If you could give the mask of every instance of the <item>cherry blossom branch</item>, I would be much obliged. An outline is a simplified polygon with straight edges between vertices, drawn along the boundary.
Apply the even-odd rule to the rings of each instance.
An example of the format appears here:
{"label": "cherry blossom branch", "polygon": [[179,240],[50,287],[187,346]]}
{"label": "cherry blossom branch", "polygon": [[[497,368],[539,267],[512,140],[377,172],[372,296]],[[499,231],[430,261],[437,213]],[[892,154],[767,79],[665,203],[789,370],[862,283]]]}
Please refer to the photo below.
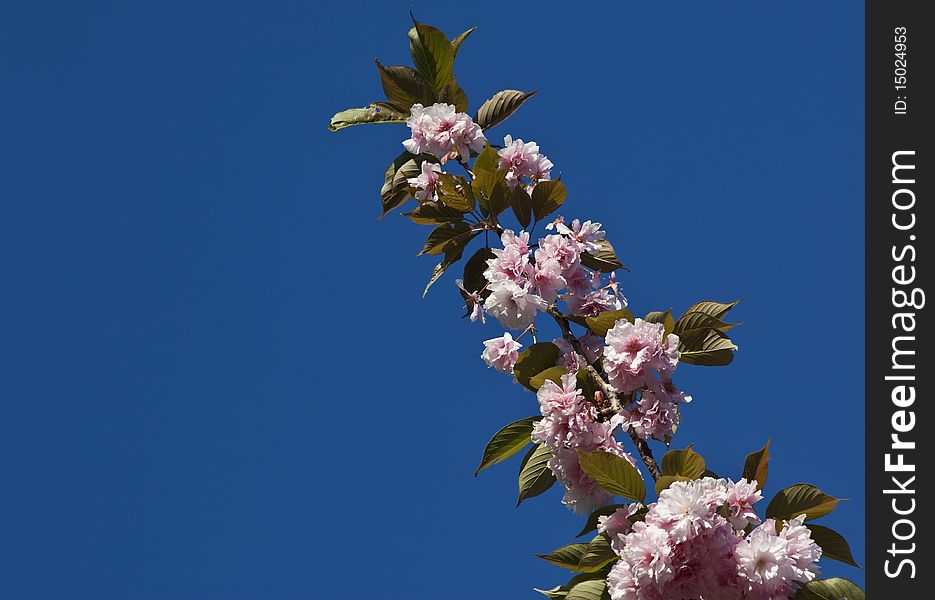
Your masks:
{"label": "cherry blossom branch", "polygon": [[637,449],[640,456],[654,480],[658,481],[662,476],[661,471],[652,453],[651,449],[646,441],[638,437],[632,430],[628,428],[627,432]]}
{"label": "cherry blossom branch", "polygon": [[[588,364],[584,367],[597,384],[604,401],[600,409],[601,416],[605,418],[618,413],[622,410],[622,405],[613,387],[609,385],[602,374],[592,365]],[[578,339],[571,330],[570,323],[577,322],[575,316],[562,314],[555,306],[551,304],[547,311],[555,320],[559,327],[565,340],[569,342],[575,351],[582,356],[585,354]],[[663,475],[647,442],[637,436],[632,429],[628,427],[627,432],[647,469],[655,481]]]}

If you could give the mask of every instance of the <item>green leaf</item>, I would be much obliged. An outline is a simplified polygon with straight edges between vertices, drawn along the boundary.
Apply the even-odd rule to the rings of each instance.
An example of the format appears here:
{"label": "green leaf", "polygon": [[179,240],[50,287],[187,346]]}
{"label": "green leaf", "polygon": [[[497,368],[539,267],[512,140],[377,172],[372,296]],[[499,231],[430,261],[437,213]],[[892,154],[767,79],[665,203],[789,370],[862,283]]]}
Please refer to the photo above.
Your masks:
{"label": "green leaf", "polygon": [[430,289],[434,284],[446,271],[449,267],[460,259],[467,244],[474,235],[468,235],[466,236],[460,236],[452,240],[445,248],[445,256],[443,260],[435,266],[433,273],[423,291],[422,298],[424,299]]}
{"label": "green leaf", "polygon": [[645,485],[639,471],[624,458],[604,451],[588,453],[578,451],[579,459],[582,470],[596,481],[603,488],[612,493],[633,501],[644,502],[646,493]]}
{"label": "green leaf", "polygon": [[566,586],[557,586],[553,588],[548,590],[536,588],[532,588],[536,591],[544,595],[549,598],[554,600],[558,600],[563,599],[567,597],[568,589]]}
{"label": "green leaf", "polygon": [[586,252],[581,254],[581,261],[585,266],[603,273],[611,272],[617,269],[625,268],[617,257],[614,249],[608,240],[603,239],[598,242],[602,248],[596,252]]}
{"label": "green leaf", "polygon": [[465,92],[458,84],[454,78],[442,89],[439,99],[442,102],[454,105],[457,112],[467,113],[469,108],[468,98]]}
{"label": "green leaf", "polygon": [[460,222],[452,224],[443,224],[436,227],[429,235],[423,248],[419,254],[442,254],[450,246],[461,240],[465,239],[473,234],[471,228],[466,222]]}
{"label": "green leaf", "polygon": [[479,249],[469,258],[464,267],[463,282],[464,288],[469,292],[478,292],[485,286],[487,282],[482,273],[487,269],[487,260],[493,258],[494,255],[491,249],[485,247]]}
{"label": "green leaf", "polygon": [[663,312],[661,311],[654,311],[647,314],[644,318],[645,321],[653,323],[664,324],[664,330],[663,337],[665,337],[672,333],[675,327],[675,322],[672,316],[671,308]]}
{"label": "green leaf", "polygon": [[436,92],[440,92],[452,78],[453,74],[454,52],[450,41],[440,30],[425,24],[416,22],[413,18],[414,26],[409,32],[410,52],[418,71]]}
{"label": "green leaf", "polygon": [[531,384],[531,379],[543,371],[556,365],[559,357],[559,348],[550,342],[540,342],[531,345],[520,354],[514,366],[514,375],[519,383],[531,390],[536,390]]}
{"label": "green leaf", "polygon": [[556,600],[562,600],[567,597],[568,589],[570,589],[566,586],[557,586],[553,588],[548,590],[536,588],[532,588],[536,591],[542,594],[551,599]]}
{"label": "green leaf", "polygon": [[722,303],[714,301],[702,301],[694,304],[685,311],[685,315],[691,312],[700,312],[711,316],[720,320],[735,306],[741,301],[739,300],[728,303]]}
{"label": "green leaf", "polygon": [[591,573],[599,571],[604,567],[618,559],[612,548],[609,539],[605,534],[597,534],[587,546],[578,564],[574,569],[575,571]]}
{"label": "green leaf", "polygon": [[681,337],[679,347],[681,362],[704,366],[723,366],[732,362],[734,353],[738,348],[725,334],[713,329],[707,330],[697,330],[688,333]]}
{"label": "green leaf", "polygon": [[701,312],[687,312],[680,317],[676,322],[673,332],[680,336],[686,335],[687,333],[699,330],[715,329],[723,333],[739,324],[733,324],[725,323],[709,314]]}
{"label": "green leaf", "polygon": [[566,596],[566,600],[609,600],[610,596],[606,588],[606,579],[593,579],[579,583],[571,588]]}
{"label": "green leaf", "polygon": [[698,479],[703,475],[706,469],[705,460],[690,447],[680,450],[671,450],[664,455],[661,462],[662,473],[665,475],[680,476],[686,477],[690,480]]}
{"label": "green leaf", "polygon": [[510,198],[510,206],[514,215],[519,223],[524,229],[528,227],[531,222],[532,216],[532,209],[531,198],[522,186],[517,186],[511,191]]}
{"label": "green leaf", "polygon": [[531,442],[531,435],[535,423],[541,420],[542,416],[535,416],[516,421],[505,426],[494,435],[485,447],[482,460],[474,474],[475,478],[483,469],[494,464],[501,462],[517,453]]}
{"label": "green leaf", "polygon": [[441,224],[458,222],[464,220],[464,212],[460,210],[433,201],[429,201],[421,204],[412,211],[403,214],[408,217],[414,222],[418,224]]}
{"label": "green leaf", "polygon": [[561,377],[569,372],[563,366],[554,366],[542,371],[530,379],[530,386],[537,390],[548,380],[550,380],[561,386]]}
{"label": "green leaf", "polygon": [[487,144],[484,149],[478,156],[475,161],[472,170],[474,175],[472,186],[479,203],[484,212],[488,214],[488,201],[491,196],[496,185],[503,178],[503,174],[498,171],[499,157],[496,150]]}
{"label": "green leaf", "polygon": [[408,152],[403,152],[387,168],[384,175],[384,181],[381,191],[382,212],[381,217],[399,206],[411,197],[408,179],[416,177],[421,173],[421,163],[430,158],[423,154],[416,156]]}
{"label": "green leaf", "polygon": [[474,196],[470,185],[463,177],[454,175],[447,173],[440,173],[435,187],[438,197],[438,201],[449,207],[466,212],[474,208]]}
{"label": "green leaf", "polygon": [[510,206],[512,197],[517,188],[520,193],[528,198],[528,195],[518,186],[511,190],[503,178],[498,178],[495,183],[486,206],[488,213],[494,215],[498,215],[504,211]]}
{"label": "green leaf", "polygon": [[412,105],[417,103],[425,105],[432,104],[435,99],[435,94],[420,74],[408,66],[384,66],[379,60],[375,60],[384,93],[390,102],[404,109],[408,112]]}
{"label": "green leaf", "polygon": [[569,582],[564,585],[558,586],[549,590],[545,590],[534,588],[534,590],[543,594],[550,598],[557,599],[562,599],[566,598],[570,590],[581,582],[595,580],[605,580],[610,570],[609,566],[592,573],[580,573],[574,576]]}
{"label": "green leaf", "polygon": [[677,475],[664,475],[658,479],[655,484],[655,491],[658,496],[666,489],[672,485],[672,483],[680,481],[691,481],[691,478]]}
{"label": "green leaf", "polygon": [[794,597],[794,600],[865,600],[865,592],[855,584],[849,580],[842,578],[829,578],[831,579],[817,580],[802,585]]}
{"label": "green leaf", "polygon": [[564,202],[567,196],[567,189],[561,181],[555,180],[538,181],[532,192],[531,201],[534,218],[537,222],[542,220],[546,216],[558,209]]}
{"label": "green leaf", "polygon": [[516,506],[520,505],[523,500],[540,495],[546,491],[555,483],[556,479],[547,463],[552,457],[550,450],[543,444],[534,445],[525,456],[520,467],[518,482],[519,494]]}
{"label": "green leaf", "polygon": [[452,51],[453,57],[456,57],[459,50],[464,41],[469,37],[471,33],[477,29],[475,25],[468,30],[457,36],[451,41]]}
{"label": "green leaf", "polygon": [[491,128],[502,122],[510,116],[527,100],[536,94],[538,90],[527,93],[515,90],[503,90],[498,92],[491,98],[484,102],[478,110],[473,120],[484,130]]}
{"label": "green leaf", "polygon": [[604,312],[594,317],[587,317],[586,320],[587,327],[597,336],[604,337],[609,329],[611,329],[619,320],[624,319],[630,322],[634,322],[634,318],[631,312],[625,308],[617,310]]}
{"label": "green leaf", "polygon": [[488,143],[475,160],[473,167],[473,171],[475,175],[481,172],[496,173],[498,169],[499,157],[497,150]]}
{"label": "green leaf", "polygon": [[597,529],[599,518],[603,516],[609,516],[619,509],[628,507],[628,504],[613,504],[601,507],[593,511],[589,516],[582,530],[576,537],[577,538]]}
{"label": "green leaf", "polygon": [[546,554],[536,554],[536,556],[550,563],[560,567],[572,570],[576,570],[576,568],[580,562],[589,544],[587,543],[574,543],[559,548]]}
{"label": "green leaf", "polygon": [[785,488],[777,493],[771,500],[765,512],[765,517],[780,520],[790,520],[804,513],[808,521],[832,513],[840,499],[829,496],[816,487],[810,484],[800,483]]}
{"label": "green leaf", "polygon": [[829,528],[810,523],[806,525],[811,531],[811,538],[822,550],[822,558],[826,558],[840,561],[858,568],[862,568],[854,559],[850,549],[849,545],[843,536],[837,532]]}
{"label": "green leaf", "polygon": [[769,450],[770,440],[767,440],[766,444],[759,450],[750,454],[746,457],[742,473],[742,477],[749,481],[757,481],[756,490],[762,490],[767,479],[768,473]]}
{"label": "green leaf", "polygon": [[371,106],[366,108],[354,108],[345,110],[335,114],[331,119],[329,126],[329,131],[335,131],[356,125],[378,123],[405,123],[408,116],[388,110],[384,108]]}

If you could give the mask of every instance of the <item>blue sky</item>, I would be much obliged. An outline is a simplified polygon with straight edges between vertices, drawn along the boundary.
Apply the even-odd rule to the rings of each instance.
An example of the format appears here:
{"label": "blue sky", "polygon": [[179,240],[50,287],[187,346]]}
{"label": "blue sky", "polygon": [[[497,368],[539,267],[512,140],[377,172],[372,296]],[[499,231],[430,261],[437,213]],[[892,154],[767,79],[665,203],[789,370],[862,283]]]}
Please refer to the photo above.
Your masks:
{"label": "blue sky", "polygon": [[[375,126],[328,133],[331,113],[379,98],[374,56],[386,64],[407,62],[408,3],[211,2],[6,3],[0,10],[0,276],[0,473],[0,596],[13,599],[536,598],[531,589],[563,583],[566,573],[531,556],[569,542],[581,522],[560,505],[558,489],[515,508],[517,460],[471,476],[487,438],[503,424],[535,413],[534,398],[480,362],[481,341],[500,332],[459,319],[461,304],[450,276],[420,300],[433,260],[415,256],[427,231],[396,215],[377,221],[382,170],[400,152],[404,126]],[[745,454],[773,439],[769,493],[804,480],[848,501],[822,523],[844,533],[863,559],[863,6],[852,2],[791,2],[779,7],[738,2],[569,4],[416,2],[415,16],[452,34],[479,25],[460,53],[456,73],[474,108],[499,88],[542,89],[509,121],[490,133],[539,141],[570,190],[563,214],[601,220],[629,271],[622,280],[634,312],[686,307],[697,299],[744,299],[732,315],[746,324],[733,335],[742,350],[729,368],[681,367],[676,381],[694,396],[674,445],[693,444],[719,474],[738,475]],[[859,570],[827,561],[824,573],[863,580]]]}

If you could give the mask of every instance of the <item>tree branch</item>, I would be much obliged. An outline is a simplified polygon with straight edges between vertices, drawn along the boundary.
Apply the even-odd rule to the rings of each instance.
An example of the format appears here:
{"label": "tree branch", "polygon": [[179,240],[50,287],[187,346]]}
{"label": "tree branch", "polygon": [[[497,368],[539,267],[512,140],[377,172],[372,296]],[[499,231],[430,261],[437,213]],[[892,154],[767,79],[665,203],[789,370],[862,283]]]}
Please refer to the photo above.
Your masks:
{"label": "tree branch", "polygon": [[[599,414],[602,419],[606,419],[620,413],[623,408],[615,390],[605,379],[604,374],[600,372],[590,364],[586,364],[585,369],[597,384],[603,397],[599,407]],[[662,475],[661,471],[649,445],[646,441],[638,437],[633,430],[628,428],[627,432],[635,446],[640,457],[654,480],[658,480]],[[581,357],[585,355],[579,340],[570,329],[571,316],[564,315],[553,305],[546,311],[554,318],[562,332],[563,337]]]}

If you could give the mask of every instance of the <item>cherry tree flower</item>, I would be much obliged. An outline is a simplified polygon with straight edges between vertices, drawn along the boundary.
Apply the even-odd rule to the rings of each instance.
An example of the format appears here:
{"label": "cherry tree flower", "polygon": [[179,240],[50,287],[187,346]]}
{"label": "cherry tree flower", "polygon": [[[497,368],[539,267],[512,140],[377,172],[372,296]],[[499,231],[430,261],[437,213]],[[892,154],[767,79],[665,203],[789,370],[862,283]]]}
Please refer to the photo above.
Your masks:
{"label": "cherry tree flower", "polygon": [[538,145],[534,142],[524,142],[520,139],[515,140],[508,134],[504,139],[504,148],[498,151],[499,159],[499,170],[506,170],[506,181],[510,188],[514,188],[519,184],[527,184],[534,185],[537,181],[549,179],[553,164],[546,156],[540,153]]}
{"label": "cherry tree flower", "polygon": [[632,430],[640,439],[656,439],[662,441],[670,441],[680,421],[680,413],[677,405],[664,396],[656,394],[649,390],[643,390],[634,405],[623,410],[623,427]]}
{"label": "cherry tree flower", "polygon": [[619,391],[630,392],[644,385],[647,377],[653,369],[666,375],[674,371],[678,363],[679,354],[678,349],[679,337],[671,333],[663,340],[664,328],[662,324],[650,323],[637,317],[633,323],[621,318],[607,333],[605,337],[607,345],[604,350],[604,360],[610,383]]}
{"label": "cherry tree flower", "polygon": [[728,482],[726,498],[729,522],[736,530],[743,530],[747,525],[758,524],[760,520],[753,508],[754,504],[763,498],[755,481],[749,481],[744,478],[737,482]]}
{"label": "cherry tree flower", "polygon": [[596,316],[603,312],[607,311],[616,310],[624,307],[617,297],[612,294],[608,289],[598,289],[592,290],[583,295],[572,294],[566,297],[566,304],[573,313],[589,316]]}
{"label": "cherry tree flower", "polygon": [[523,345],[513,339],[510,333],[506,332],[500,337],[484,341],[485,348],[481,356],[483,360],[487,363],[488,367],[492,367],[504,373],[512,374],[514,366],[518,358],[518,351]]}
{"label": "cherry tree flower", "polygon": [[605,232],[601,230],[602,224],[588,220],[582,223],[577,218],[572,221],[570,226],[565,225],[564,218],[560,217],[547,225],[547,229],[555,228],[560,233],[566,236],[576,244],[577,244],[580,252],[595,252],[601,249],[601,245],[599,242],[605,238]]}
{"label": "cherry tree flower", "polygon": [[479,320],[484,324],[486,321],[483,306],[484,301],[478,291],[469,291],[465,288],[463,279],[456,279],[455,282],[466,301],[468,310],[468,314],[472,322]]}
{"label": "cherry tree flower", "polygon": [[632,529],[635,515],[643,508],[642,503],[632,503],[623,508],[619,508],[609,515],[598,517],[597,531],[607,535],[611,543],[612,548],[619,554],[622,550],[624,545],[625,537]]}
{"label": "cherry tree flower", "polygon": [[490,315],[496,318],[505,327],[513,329],[521,329],[532,324],[538,311],[546,310],[548,306],[547,302],[533,292],[529,283],[521,285],[513,281],[504,280],[491,283],[488,287],[490,294],[485,301],[484,310]]}
{"label": "cherry tree flower", "polygon": [[455,106],[443,103],[437,103],[425,108],[422,104],[412,104],[411,115],[407,121],[407,125],[411,130],[411,137],[403,142],[405,149],[413,154],[428,152],[444,163],[451,158],[456,158],[465,164],[470,158],[470,152],[481,152],[486,144],[486,139],[481,129],[468,114],[456,112]]}
{"label": "cherry tree flower", "polygon": [[776,600],[792,597],[800,583],[812,581],[818,574],[817,562],[822,552],[810,537],[810,531],[803,525],[804,515],[787,522],[779,534],[775,523],[771,518],[744,537],[743,527],[757,520],[751,506],[761,499],[754,482],[742,480],[738,483],[707,477],[698,480],[674,483],[660,493],[658,500],[648,506],[644,521],[629,524],[635,510],[624,516],[619,511],[613,514],[615,527],[626,530],[627,526],[620,521],[625,516],[630,527],[629,532],[613,531],[612,547],[620,558],[608,576],[608,589],[612,600],[690,600],[695,598],[733,600]]}
{"label": "cherry tree flower", "polygon": [[[577,246],[564,236],[556,234],[552,234],[542,238],[539,242],[539,247],[535,253],[535,258],[537,263],[546,261],[550,259],[555,260],[561,268],[563,275],[568,276],[580,266],[579,260],[580,254]],[[590,281],[587,286],[590,288]]]}
{"label": "cherry tree flower", "polygon": [[427,161],[423,161],[421,165],[421,172],[419,176],[407,180],[410,186],[418,189],[414,196],[417,200],[429,201],[437,199],[435,190],[439,177],[437,176],[443,172],[438,164]]}
{"label": "cherry tree flower", "polygon": [[769,600],[791,597],[797,588],[797,582],[809,582],[817,577],[819,570],[817,563],[822,551],[810,538],[810,531],[803,525],[804,515],[788,522],[782,532],[776,534],[776,524],[773,519],[767,519],[741,541],[734,550],[745,597],[751,600]]}

